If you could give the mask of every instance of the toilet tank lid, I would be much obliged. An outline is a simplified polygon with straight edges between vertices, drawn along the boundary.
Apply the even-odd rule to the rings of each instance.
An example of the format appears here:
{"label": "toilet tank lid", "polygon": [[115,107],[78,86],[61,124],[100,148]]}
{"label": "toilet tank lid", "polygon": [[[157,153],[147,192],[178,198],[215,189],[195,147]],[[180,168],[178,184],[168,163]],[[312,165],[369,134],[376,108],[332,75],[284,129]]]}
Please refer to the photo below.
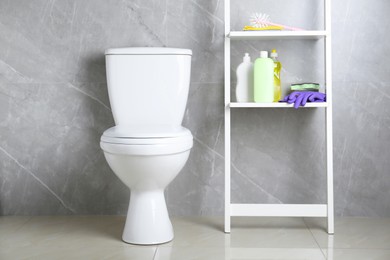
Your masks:
{"label": "toilet tank lid", "polygon": [[130,47],[126,48],[112,48],[108,49],[105,51],[105,55],[192,55],[192,50],[188,49],[173,48],[157,47]]}

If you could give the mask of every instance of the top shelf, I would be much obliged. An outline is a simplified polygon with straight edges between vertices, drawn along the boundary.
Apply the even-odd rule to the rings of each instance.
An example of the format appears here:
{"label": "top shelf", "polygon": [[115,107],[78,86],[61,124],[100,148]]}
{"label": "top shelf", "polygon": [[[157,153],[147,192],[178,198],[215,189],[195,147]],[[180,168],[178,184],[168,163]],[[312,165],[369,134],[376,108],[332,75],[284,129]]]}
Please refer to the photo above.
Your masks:
{"label": "top shelf", "polygon": [[323,38],[327,36],[327,32],[323,30],[318,30],[314,31],[232,31],[226,36],[233,40],[237,39],[237,40],[241,39],[252,40],[267,40],[290,39],[313,39],[315,40]]}

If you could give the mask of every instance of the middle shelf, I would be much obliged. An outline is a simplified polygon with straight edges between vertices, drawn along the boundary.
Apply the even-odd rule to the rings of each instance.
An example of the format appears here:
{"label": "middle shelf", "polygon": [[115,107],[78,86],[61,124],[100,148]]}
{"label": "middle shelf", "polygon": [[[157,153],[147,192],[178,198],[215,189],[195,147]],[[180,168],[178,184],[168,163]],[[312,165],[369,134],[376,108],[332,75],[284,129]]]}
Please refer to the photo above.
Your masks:
{"label": "middle shelf", "polygon": [[[294,104],[280,103],[257,103],[253,102],[245,103],[236,102],[232,102],[228,104],[229,107],[234,108],[293,108]],[[325,108],[328,106],[327,102],[315,102],[311,103],[305,103],[307,104],[303,107],[299,107],[302,108]]]}

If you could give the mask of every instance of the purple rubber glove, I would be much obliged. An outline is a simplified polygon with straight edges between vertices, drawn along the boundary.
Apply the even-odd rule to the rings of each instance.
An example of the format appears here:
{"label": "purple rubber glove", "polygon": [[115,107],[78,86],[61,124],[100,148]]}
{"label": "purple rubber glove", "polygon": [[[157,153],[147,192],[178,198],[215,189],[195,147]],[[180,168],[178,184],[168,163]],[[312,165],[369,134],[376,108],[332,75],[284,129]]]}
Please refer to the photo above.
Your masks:
{"label": "purple rubber glove", "polygon": [[326,102],[326,94],[324,93],[317,92],[313,92],[313,94],[309,97],[308,101],[311,102]]}
{"label": "purple rubber glove", "polygon": [[308,91],[295,91],[288,95],[282,100],[279,102],[286,102],[290,104],[294,103],[294,108],[296,109],[300,106],[305,106],[307,102],[325,102],[326,100],[326,94],[318,92]]}

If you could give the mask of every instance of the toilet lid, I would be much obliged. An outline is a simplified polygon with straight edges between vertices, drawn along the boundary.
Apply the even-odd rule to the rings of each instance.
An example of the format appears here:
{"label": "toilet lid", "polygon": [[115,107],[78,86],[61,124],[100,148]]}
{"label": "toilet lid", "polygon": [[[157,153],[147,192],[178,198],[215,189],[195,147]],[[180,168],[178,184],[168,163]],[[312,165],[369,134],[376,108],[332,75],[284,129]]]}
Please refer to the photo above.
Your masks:
{"label": "toilet lid", "polygon": [[103,142],[121,144],[156,144],[179,143],[193,138],[190,131],[182,126],[176,127],[162,125],[160,126],[115,126],[108,129],[104,132],[101,138],[102,143]]}

